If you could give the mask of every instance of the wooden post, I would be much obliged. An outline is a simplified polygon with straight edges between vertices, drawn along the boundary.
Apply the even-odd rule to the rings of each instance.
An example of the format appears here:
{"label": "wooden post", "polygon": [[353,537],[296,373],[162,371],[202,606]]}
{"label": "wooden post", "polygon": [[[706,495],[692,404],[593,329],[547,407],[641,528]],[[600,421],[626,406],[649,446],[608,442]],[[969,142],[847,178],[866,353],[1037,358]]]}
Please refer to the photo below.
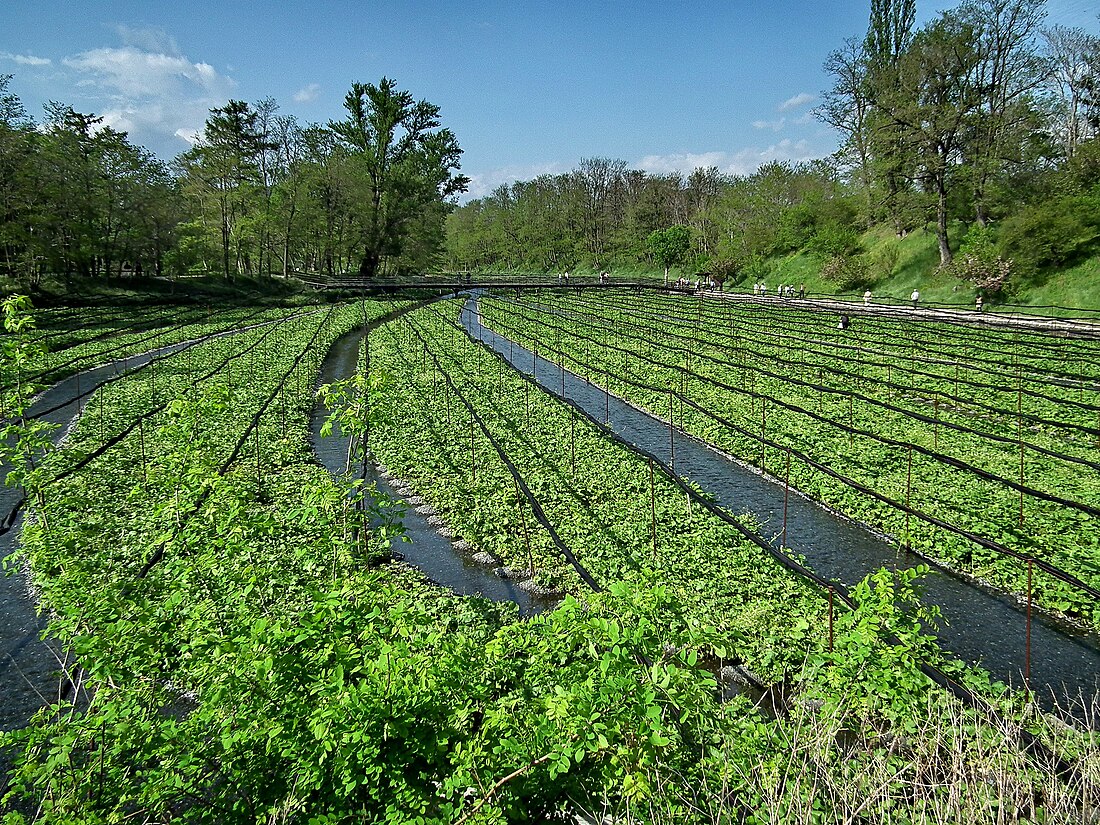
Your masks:
{"label": "wooden post", "polygon": [[147,482],[148,478],[147,473],[147,462],[144,435],[144,415],[138,419],[139,427],[139,435],[143,472],[143,480]]}
{"label": "wooden post", "polygon": [[783,520],[781,546],[787,547],[787,518],[788,514],[789,484],[789,480],[791,456],[791,447],[788,446],[786,453],[785,488],[783,514]]}
{"label": "wooden post", "polygon": [[575,441],[575,409],[570,406],[570,442],[571,464],[571,471],[574,478],[576,477],[576,464]]}
{"label": "wooden post", "polygon": [[476,466],[475,443],[475,424],[473,414],[471,411],[470,428],[470,443],[471,465],[472,480],[476,482]]}
{"label": "wooden post", "polygon": [[686,389],[685,385],[687,377],[687,373],[683,371],[680,375],[680,429],[684,429],[684,393]]}
{"label": "wooden post", "polygon": [[849,395],[849,446],[853,447],[854,433],[851,431],[854,430],[854,401],[853,394],[850,390]]}
{"label": "wooden post", "polygon": [[669,391],[670,409],[669,425],[670,447],[670,468],[675,474],[675,458],[674,435],[674,397],[671,387]]}
{"label": "wooden post", "polygon": [[528,554],[528,568],[531,574],[534,575],[534,570],[532,546],[525,516],[520,488],[517,480],[515,484],[517,496],[517,504],[519,509],[521,522]]}
{"label": "wooden post", "polygon": [[653,462],[652,458],[648,459],[651,500],[651,532],[653,560],[654,567],[656,567],[656,556],[657,552],[656,529],[655,504],[655,482]]}
{"label": "wooden post", "polygon": [[761,397],[761,404],[762,426],[760,440],[760,465],[762,472],[765,470],[765,444],[764,444],[766,432],[766,397]]}
{"label": "wooden post", "polygon": [[[906,508],[910,507],[912,472],[912,444],[910,444],[908,449],[907,468]],[[911,547],[910,540],[910,514],[907,510],[906,515],[906,539],[905,546],[907,550]]]}
{"label": "wooden post", "polygon": [[605,369],[605,424],[609,424],[609,388],[610,376],[609,372]]}
{"label": "wooden post", "polygon": [[1030,682],[1031,644],[1033,589],[1033,560],[1029,557],[1028,565],[1027,604],[1025,650],[1025,667],[1024,671],[1025,685],[1029,690]]}
{"label": "wooden post", "polygon": [[1018,433],[1019,455],[1019,483],[1021,487],[1019,494],[1019,525],[1023,527],[1024,521],[1024,492],[1022,488],[1025,480],[1024,447],[1022,436],[1022,393],[1018,384]]}

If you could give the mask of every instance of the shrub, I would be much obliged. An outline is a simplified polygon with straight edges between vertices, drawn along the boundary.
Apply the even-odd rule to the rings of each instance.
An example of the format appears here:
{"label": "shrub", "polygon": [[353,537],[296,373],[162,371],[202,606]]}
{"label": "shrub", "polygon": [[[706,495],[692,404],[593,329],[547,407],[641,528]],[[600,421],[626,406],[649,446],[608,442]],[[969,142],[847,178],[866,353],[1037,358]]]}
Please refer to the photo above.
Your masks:
{"label": "shrub", "polygon": [[870,268],[866,256],[860,255],[853,256],[831,255],[824,263],[821,272],[822,279],[833,285],[839,291],[846,291],[861,288],[871,282]]}
{"label": "shrub", "polygon": [[879,278],[889,278],[893,273],[897,266],[900,256],[899,248],[892,243],[882,247],[873,254],[872,259],[872,269],[875,276]]}
{"label": "shrub", "polygon": [[809,241],[809,250],[828,256],[849,256],[861,250],[860,240],[854,229],[836,224],[828,224],[819,228]]}
{"label": "shrub", "polygon": [[999,255],[992,239],[992,233],[989,228],[974,224],[970,229],[963,241],[959,252],[951,263],[940,268],[941,272],[956,278],[967,281],[986,293],[993,294],[1000,292],[1008,281],[1013,271],[1013,261]]}
{"label": "shrub", "polygon": [[1001,233],[1000,250],[1003,255],[1014,260],[1021,272],[1032,274],[1042,269],[1066,264],[1081,254],[1100,234],[1100,197],[1079,195],[1058,198],[1025,208],[1005,221]]}

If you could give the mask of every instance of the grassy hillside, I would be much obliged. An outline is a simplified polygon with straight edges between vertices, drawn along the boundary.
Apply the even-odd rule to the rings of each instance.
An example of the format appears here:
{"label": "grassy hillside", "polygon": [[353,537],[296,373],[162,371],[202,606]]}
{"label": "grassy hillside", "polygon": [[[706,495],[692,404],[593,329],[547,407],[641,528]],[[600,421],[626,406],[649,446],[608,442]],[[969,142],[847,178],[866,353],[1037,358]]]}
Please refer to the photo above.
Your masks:
{"label": "grassy hillside", "polygon": [[[856,287],[838,288],[838,284],[822,275],[823,256],[803,251],[773,257],[768,262],[769,274],[763,278],[770,291],[781,284],[804,285],[809,294],[860,296],[868,288],[878,300],[907,301],[913,289],[919,289],[924,303],[957,304],[968,308],[973,306],[978,290],[969,282],[938,272],[939,257],[935,234],[929,230],[917,230],[900,239],[885,227],[877,227],[863,234],[861,241],[869,267],[867,280]],[[1014,289],[997,296],[984,296],[988,306],[1005,304],[1035,307],[1058,307],[1083,310],[1100,310],[1100,252],[1061,270],[1043,272],[1025,281],[1014,284]],[[739,290],[751,289],[753,277],[743,275],[732,283]],[[958,226],[950,239],[956,250],[963,230]],[[637,276],[635,272],[624,272],[622,277]]]}

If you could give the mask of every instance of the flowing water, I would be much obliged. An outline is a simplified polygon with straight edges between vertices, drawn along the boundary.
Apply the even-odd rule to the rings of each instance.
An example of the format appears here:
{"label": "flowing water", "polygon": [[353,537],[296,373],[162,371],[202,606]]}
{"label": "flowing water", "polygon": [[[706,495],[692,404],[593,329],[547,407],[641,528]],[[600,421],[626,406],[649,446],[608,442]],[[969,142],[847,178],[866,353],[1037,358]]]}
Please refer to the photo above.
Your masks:
{"label": "flowing water", "polygon": [[[785,488],[678,430],[670,431],[668,422],[643,412],[582,378],[539,356],[482,325],[476,297],[470,297],[460,319],[470,335],[496,350],[553,394],[570,398],[598,420],[604,420],[621,438],[654,455],[667,458],[673,453],[676,473],[713,496],[717,504],[733,514],[750,513],[760,522],[762,535],[776,543],[782,530]],[[1009,684],[1022,685],[1025,660],[1026,608],[1011,597],[989,591],[949,572],[934,569],[923,581],[924,600],[940,608],[944,622],[938,634],[942,645],[967,663],[978,664]],[[786,545],[821,576],[851,585],[882,567],[903,569],[925,562],[862,525],[842,517],[801,496],[792,494],[788,499]],[[1033,611],[1031,635],[1030,687],[1042,701],[1100,703],[1100,638]]]}
{"label": "flowing water", "polygon": [[[404,561],[425,573],[429,579],[462,595],[480,595],[496,601],[511,601],[518,604],[522,615],[533,614],[549,607],[555,602],[531,594],[519,588],[515,582],[498,576],[491,567],[474,562],[453,547],[452,543],[411,506],[406,506],[406,512],[402,520],[408,542],[396,545],[395,549]],[[332,436],[322,439],[319,431],[328,413],[318,400],[311,422],[311,436],[315,453],[325,468],[335,474],[345,471],[347,465],[348,439],[336,426]],[[343,336],[334,343],[322,364],[320,382],[329,383],[352,376],[355,372],[362,339],[362,330],[355,330]],[[403,501],[402,495],[369,464],[364,477],[393,499]],[[362,466],[358,464],[351,471],[355,474],[362,473]]]}
{"label": "flowing water", "polygon": [[[63,684],[59,677],[62,655],[55,646],[39,639],[46,624],[45,617],[38,616],[30,583],[24,571],[13,569],[9,575],[0,576],[0,692],[4,697],[0,705],[0,730],[11,730],[25,725],[31,714],[49,701],[56,701]],[[86,410],[89,394],[110,378],[191,346],[195,342],[184,342],[126,358],[66,378],[41,393],[28,408],[28,415],[58,426],[49,435],[55,445],[60,442],[76,417]],[[0,490],[0,524],[12,526],[0,536],[0,563],[8,562],[18,543],[22,519],[19,503],[23,495],[18,488],[1,485]],[[8,469],[5,465],[0,471],[6,479]]]}

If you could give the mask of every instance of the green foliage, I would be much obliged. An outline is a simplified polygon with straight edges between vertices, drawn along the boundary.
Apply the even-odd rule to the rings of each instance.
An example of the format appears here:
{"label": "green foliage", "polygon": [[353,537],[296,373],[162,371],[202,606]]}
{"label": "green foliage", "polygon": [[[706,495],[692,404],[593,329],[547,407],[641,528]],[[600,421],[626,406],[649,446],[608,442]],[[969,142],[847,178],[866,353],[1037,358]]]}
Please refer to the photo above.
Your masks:
{"label": "green foliage", "polygon": [[970,283],[985,295],[993,295],[1001,291],[1010,279],[1013,271],[1013,262],[1000,256],[994,243],[992,230],[975,223],[968,231],[956,256],[950,264],[942,268],[943,273]]}
{"label": "green foliage", "polygon": [[872,279],[872,274],[866,256],[862,255],[852,255],[848,256],[836,254],[826,259],[821,270],[821,277],[832,285],[838,291],[848,291],[861,288],[870,283]]}
{"label": "green foliage", "polygon": [[1011,258],[1024,278],[1034,278],[1042,274],[1044,270],[1071,262],[1091,248],[1100,234],[1100,197],[1079,195],[1061,197],[1024,208],[1004,222],[1000,235],[1000,248],[1005,256]]}
{"label": "green foliage", "polygon": [[659,265],[664,268],[666,280],[670,268],[683,260],[690,246],[691,239],[689,229],[682,225],[675,225],[662,230],[655,230],[646,238],[646,245],[649,252]]}
{"label": "green foliage", "polygon": [[859,236],[852,228],[836,224],[828,224],[816,230],[806,245],[808,249],[827,257],[851,256],[860,251],[862,247]]}
{"label": "green foliage", "polygon": [[[856,724],[913,732],[931,692],[939,688],[919,669],[919,664],[938,661],[941,656],[933,635],[939,616],[938,609],[921,602],[918,580],[929,572],[927,566],[920,565],[893,572],[882,569],[863,578],[849,593],[856,604],[855,610],[841,612],[835,624],[832,651],[818,647],[801,676],[807,685],[806,698],[820,700],[833,711],[842,705]],[[811,625],[802,621],[800,628],[809,634]]]}
{"label": "green foliage", "polygon": [[48,450],[52,447],[51,432],[57,429],[57,425],[29,417],[27,412],[31,401],[40,388],[29,379],[34,361],[45,353],[44,347],[25,336],[34,329],[31,301],[26,296],[14,295],[3,299],[2,306],[4,335],[0,343],[0,384],[5,414],[3,425],[0,429],[0,463],[7,468],[5,483],[9,486],[20,486],[29,495],[39,498],[44,475],[40,466]]}

